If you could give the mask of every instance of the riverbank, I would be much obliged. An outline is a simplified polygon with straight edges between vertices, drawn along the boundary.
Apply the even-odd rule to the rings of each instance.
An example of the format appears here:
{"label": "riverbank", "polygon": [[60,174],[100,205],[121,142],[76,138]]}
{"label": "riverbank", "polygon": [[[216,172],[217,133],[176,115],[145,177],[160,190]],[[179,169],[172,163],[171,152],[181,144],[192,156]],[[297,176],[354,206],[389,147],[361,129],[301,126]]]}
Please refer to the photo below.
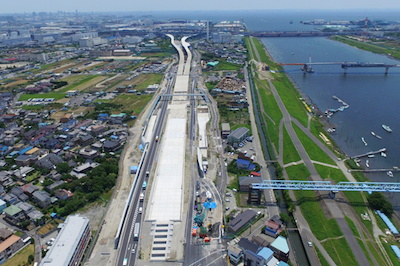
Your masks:
{"label": "riverbank", "polygon": [[360,49],[374,53],[385,55],[389,57],[390,58],[400,60],[400,51],[398,48],[385,44],[386,45],[371,43],[370,41],[366,41],[360,40],[362,39],[358,37],[344,36],[339,36],[335,35],[337,36],[333,36],[329,39],[344,43],[357,48]]}
{"label": "riverbank", "polygon": [[[290,76],[280,72],[281,66],[277,65],[270,57],[266,62],[261,58],[269,57],[264,47],[259,47],[258,40],[255,39],[255,49],[250,48],[251,51],[257,49],[260,54],[259,59],[263,63],[267,63],[271,70],[271,78],[268,86],[260,78],[259,72],[255,71],[255,82],[262,99],[266,115],[264,122],[268,127],[268,134],[271,134],[271,130],[276,131],[272,134],[280,136],[279,141],[275,140],[273,144],[278,152],[278,160],[282,161],[284,154],[292,150],[290,143],[286,144],[282,142],[282,130],[291,126],[287,122],[283,124],[279,116],[273,114],[269,113],[271,106],[276,104],[270,99],[271,95],[272,85],[279,96],[275,95],[280,98],[291,118],[290,120],[296,120],[305,127],[300,130],[305,130],[313,134],[315,138],[301,134],[296,137],[302,142],[302,145],[310,158],[314,157],[314,161],[321,161],[327,154],[316,144],[322,142],[318,133],[328,134],[320,126],[318,129],[316,125],[322,125],[321,117],[311,114],[304,102],[310,107],[312,102],[310,98],[305,95],[293,81]],[[342,242],[341,248],[346,243],[350,243],[347,238],[348,230],[339,230],[337,221],[331,216],[330,212],[322,202],[309,200],[315,198],[318,193],[310,192],[295,193],[296,199],[302,213],[306,215],[306,218],[312,232],[330,255],[338,265],[343,264],[336,254],[331,248],[334,244],[331,237],[345,237]],[[374,259],[370,257],[368,248],[362,243],[380,241],[374,237],[373,227],[378,230],[375,223],[371,221],[360,221],[360,214],[368,212],[373,216],[372,212],[366,207],[367,203],[363,206],[358,206],[356,215],[350,211],[355,203],[364,202],[363,194],[356,192],[351,192],[345,196],[341,193],[338,194],[340,197],[339,201],[347,202],[347,205],[342,207],[350,210],[345,213],[350,216],[352,221],[363,231],[362,234],[366,239],[359,242],[360,246],[368,260],[373,264],[372,260],[380,261],[383,259],[378,255],[385,251],[375,246],[372,251]],[[295,161],[295,165],[291,165],[286,167],[282,164],[284,173],[286,172],[289,179],[299,179],[304,180],[309,178],[310,174],[307,170],[308,167],[314,168],[309,164],[305,165],[303,161]],[[336,181],[335,177],[340,173],[328,167],[324,168],[320,167],[315,167],[322,179],[332,179]],[[351,247],[340,251],[343,256],[345,253],[350,262],[353,257],[350,251],[354,247],[353,243]],[[333,155],[333,160],[332,165],[339,163]],[[347,225],[340,222],[340,228],[344,229]],[[315,222],[315,217],[319,217],[317,225]],[[336,235],[345,231],[346,235]],[[360,255],[359,251],[353,250],[356,254]],[[345,197],[352,196],[350,201]],[[344,168],[343,174],[348,174]],[[269,107],[265,105],[267,99]],[[332,151],[325,151],[332,155]],[[390,265],[389,260],[386,264]]]}

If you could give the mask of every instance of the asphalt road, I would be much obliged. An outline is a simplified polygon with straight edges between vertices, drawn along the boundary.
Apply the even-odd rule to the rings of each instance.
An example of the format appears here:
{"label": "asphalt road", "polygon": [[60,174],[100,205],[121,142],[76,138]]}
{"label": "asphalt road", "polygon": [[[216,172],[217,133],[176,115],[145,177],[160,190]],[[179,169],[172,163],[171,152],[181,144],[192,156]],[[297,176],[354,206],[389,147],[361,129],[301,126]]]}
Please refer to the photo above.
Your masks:
{"label": "asphalt road", "polygon": [[[148,177],[146,177],[146,171],[151,171],[151,169],[158,146],[158,141],[155,141],[155,137],[153,137],[151,142],[149,144],[149,148],[138,177],[138,181],[136,183],[135,191],[132,200],[121,235],[119,246],[119,252],[116,265],[123,265],[124,258],[128,259],[128,265],[135,265],[140,238],[137,240],[133,240],[133,232],[135,223],[142,223],[142,214],[138,214],[139,207],[143,207],[143,202],[139,202],[140,192],[146,192],[142,190],[142,185],[144,181],[148,182]],[[160,136],[163,128],[165,116],[168,104],[168,100],[160,102],[160,110],[154,131],[153,136]],[[172,81],[169,81],[167,89],[167,93],[170,93],[172,86]],[[134,247],[135,252],[131,252]]]}

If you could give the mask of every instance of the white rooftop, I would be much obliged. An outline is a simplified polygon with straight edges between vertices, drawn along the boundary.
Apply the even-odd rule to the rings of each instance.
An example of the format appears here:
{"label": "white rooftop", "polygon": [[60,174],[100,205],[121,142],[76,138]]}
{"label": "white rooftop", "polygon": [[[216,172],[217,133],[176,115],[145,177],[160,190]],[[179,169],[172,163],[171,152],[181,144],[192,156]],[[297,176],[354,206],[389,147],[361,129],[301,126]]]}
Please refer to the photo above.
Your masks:
{"label": "white rooftop", "polygon": [[81,238],[81,237],[89,223],[89,219],[78,215],[70,215],[63,224],[60,224],[59,227],[63,227],[57,236],[52,247],[47,253],[45,257],[40,264],[42,266],[64,265],[68,265]]}

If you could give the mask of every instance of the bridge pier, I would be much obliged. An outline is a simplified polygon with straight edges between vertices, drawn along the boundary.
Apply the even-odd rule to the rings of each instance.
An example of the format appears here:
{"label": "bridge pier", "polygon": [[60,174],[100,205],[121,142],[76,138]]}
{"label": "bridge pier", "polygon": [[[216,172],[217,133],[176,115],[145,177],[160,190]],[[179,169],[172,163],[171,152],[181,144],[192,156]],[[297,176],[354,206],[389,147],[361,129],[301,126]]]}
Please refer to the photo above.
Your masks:
{"label": "bridge pier", "polygon": [[339,191],[331,191],[330,190],[329,195],[331,199],[335,199],[336,193]]}

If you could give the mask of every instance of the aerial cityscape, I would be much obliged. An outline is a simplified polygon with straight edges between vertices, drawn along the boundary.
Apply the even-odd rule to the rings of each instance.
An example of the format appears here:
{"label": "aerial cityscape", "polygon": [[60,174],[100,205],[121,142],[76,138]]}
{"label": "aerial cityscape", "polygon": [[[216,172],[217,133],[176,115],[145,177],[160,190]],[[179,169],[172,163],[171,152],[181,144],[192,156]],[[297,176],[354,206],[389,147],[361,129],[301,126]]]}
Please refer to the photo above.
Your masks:
{"label": "aerial cityscape", "polygon": [[[0,17],[0,263],[7,265],[57,266],[62,265],[280,265],[400,265],[400,182],[400,124],[398,118],[400,70],[400,5],[394,1],[387,1],[378,9],[355,9],[354,3],[339,12],[331,0],[315,9],[300,8],[295,1],[290,11],[280,4],[271,4],[275,9],[241,9],[223,0],[214,7],[206,1],[202,8],[172,8],[163,2],[155,9],[148,3],[140,3],[136,12],[123,0],[118,7],[74,2],[56,7],[43,0],[33,7],[21,0],[21,9],[6,4]],[[373,8],[375,4],[368,0],[363,8]]]}

